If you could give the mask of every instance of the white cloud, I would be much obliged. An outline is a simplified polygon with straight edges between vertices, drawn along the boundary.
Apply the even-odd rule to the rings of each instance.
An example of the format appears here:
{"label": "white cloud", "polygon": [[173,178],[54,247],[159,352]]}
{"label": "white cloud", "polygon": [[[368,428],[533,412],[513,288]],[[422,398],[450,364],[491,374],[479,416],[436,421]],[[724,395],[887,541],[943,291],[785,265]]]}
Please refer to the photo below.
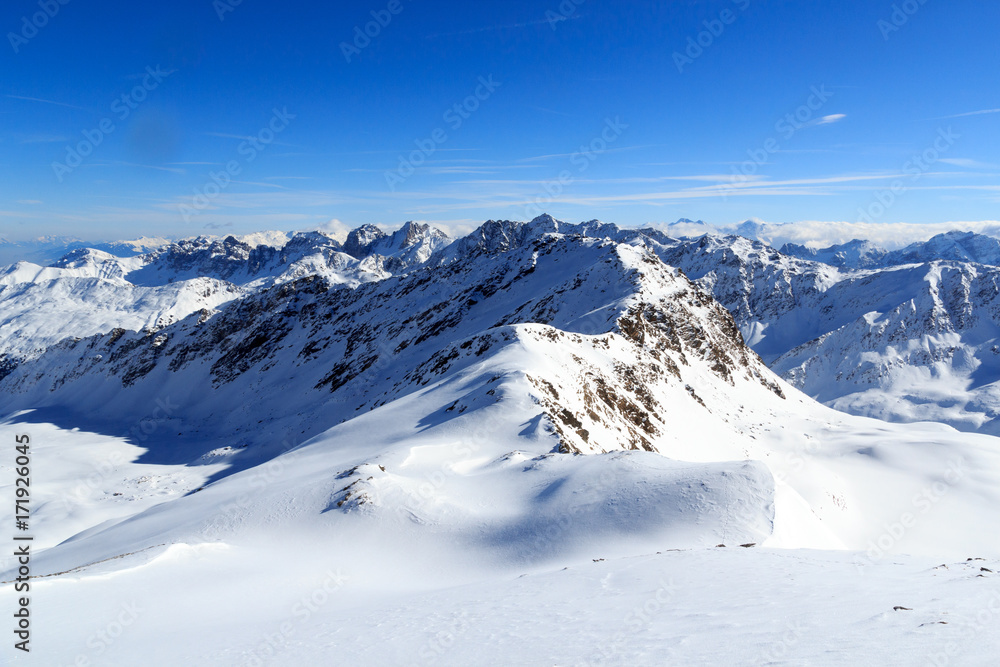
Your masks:
{"label": "white cloud", "polygon": [[1000,109],[984,109],[986,110],[981,110],[956,114],[937,118],[936,120],[948,119],[955,118],[965,117],[989,114],[1000,113]]}
{"label": "white cloud", "polygon": [[847,114],[832,114],[821,117],[810,124],[817,125],[825,125],[834,123],[839,121],[845,118]]}
{"label": "white cloud", "polygon": [[940,158],[939,161],[943,163],[965,168],[980,169],[988,169],[995,168],[995,165],[990,164],[971,159],[963,158]]}
{"label": "white cloud", "polygon": [[323,224],[319,225],[317,229],[331,236],[342,243],[346,240],[348,234],[352,228],[338,219],[334,218]]}
{"label": "white cloud", "polygon": [[43,103],[53,105],[61,106],[77,110],[88,111],[93,111],[82,107],[62,102],[27,96],[7,94],[7,98]]}
{"label": "white cloud", "polygon": [[[788,242],[815,248],[822,248],[856,239],[868,240],[890,250],[900,248],[915,242],[925,241],[933,236],[950,231],[969,231],[1000,238],[1000,221],[954,221],[928,224],[906,223],[877,223],[838,221],[818,221],[806,220],[788,223],[770,223],[754,220],[758,225],[758,232],[754,237],[777,248]],[[675,235],[687,234],[696,235],[704,233],[704,228],[699,232],[697,228],[690,229],[676,228],[670,231]],[[715,230],[725,233],[736,233],[737,225],[715,226]]]}

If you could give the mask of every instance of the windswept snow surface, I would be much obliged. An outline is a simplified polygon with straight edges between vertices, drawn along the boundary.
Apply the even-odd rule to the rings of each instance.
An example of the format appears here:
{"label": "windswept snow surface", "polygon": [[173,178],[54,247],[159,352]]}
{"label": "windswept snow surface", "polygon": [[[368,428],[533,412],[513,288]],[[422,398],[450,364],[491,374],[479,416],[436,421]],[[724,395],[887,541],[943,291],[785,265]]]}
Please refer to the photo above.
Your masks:
{"label": "windswept snow surface", "polygon": [[[32,436],[32,654],[2,649],[11,665],[179,665],[694,665],[993,664],[1000,643],[1000,449],[995,438],[934,423],[892,423],[836,412],[782,381],[743,342],[739,321],[709,295],[725,276],[698,284],[667,263],[671,240],[594,223],[573,226],[544,218],[525,224],[492,221],[450,245],[425,228],[390,236],[363,229],[339,249],[324,238],[305,239],[353,262],[373,261],[384,273],[367,280],[338,280],[339,271],[252,283],[286,262],[240,242],[200,244],[169,261],[180,272],[203,266],[239,278],[240,297],[148,331],[98,331],[48,346],[0,378],[0,443]],[[0,606],[14,608],[17,564],[9,555],[0,564]],[[786,269],[802,261],[749,245],[717,266],[738,266],[753,252]],[[831,290],[842,282],[839,268],[813,264],[803,283]],[[0,460],[0,497],[13,497],[14,464]],[[14,505],[0,503],[0,523],[13,525]]]}
{"label": "windswept snow surface", "polygon": [[[426,429],[412,422],[427,406],[382,406],[261,466],[238,473],[182,498],[156,488],[159,498],[136,497],[145,477],[184,492],[210,469],[121,463],[110,473],[99,466],[122,448],[119,440],[25,421],[0,427],[0,438],[27,431],[36,435],[35,469],[66,476],[64,483],[39,486],[36,535],[51,544],[78,530],[76,538],[40,552],[31,565],[37,574],[65,573],[32,581],[36,627],[30,659],[7,652],[12,664],[287,665],[315,664],[582,665],[933,664],[945,655],[949,664],[986,665],[1000,649],[1000,563],[995,534],[999,462],[991,439],[928,426],[885,425],[852,417],[816,432],[832,446],[773,451],[761,462],[681,463],[647,451],[553,456],[546,444],[507,431],[520,425],[506,413],[468,415],[468,423]],[[86,471],[96,480],[91,497],[71,496],[72,514],[87,519],[70,524],[60,503]],[[87,452],[86,463],[64,459],[66,449]],[[13,596],[8,585],[0,596],[9,608]]]}

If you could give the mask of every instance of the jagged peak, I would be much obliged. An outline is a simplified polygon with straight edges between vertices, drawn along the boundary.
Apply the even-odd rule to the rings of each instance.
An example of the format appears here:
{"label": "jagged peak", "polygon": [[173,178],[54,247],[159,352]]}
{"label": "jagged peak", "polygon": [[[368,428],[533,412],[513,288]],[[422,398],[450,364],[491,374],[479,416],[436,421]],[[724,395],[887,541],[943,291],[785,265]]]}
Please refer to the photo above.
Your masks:
{"label": "jagged peak", "polygon": [[391,235],[392,244],[400,248],[406,248],[415,244],[426,238],[446,239],[450,238],[446,233],[439,229],[431,227],[429,224],[412,221],[407,221],[402,227]]}
{"label": "jagged peak", "polygon": [[544,213],[532,219],[529,224],[535,227],[550,227],[553,231],[557,231],[560,225],[563,224],[548,213]]}
{"label": "jagged peak", "polygon": [[365,224],[349,232],[343,246],[344,252],[358,259],[362,259],[367,255],[370,248],[375,242],[388,236],[383,230],[375,225],[369,224]]}

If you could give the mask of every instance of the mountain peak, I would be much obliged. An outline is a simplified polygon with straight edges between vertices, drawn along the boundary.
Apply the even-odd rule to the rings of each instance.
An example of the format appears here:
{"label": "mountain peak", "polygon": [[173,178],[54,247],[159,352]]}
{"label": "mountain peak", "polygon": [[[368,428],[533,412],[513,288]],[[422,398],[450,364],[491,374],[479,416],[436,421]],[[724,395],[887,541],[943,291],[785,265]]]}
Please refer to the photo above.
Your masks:
{"label": "mountain peak", "polygon": [[533,226],[550,226],[557,229],[560,223],[559,221],[549,214],[544,213],[532,219],[529,224]]}
{"label": "mountain peak", "polygon": [[368,253],[372,245],[377,241],[388,236],[383,230],[376,226],[371,224],[365,224],[349,232],[343,247],[345,253],[359,259],[364,258]]}

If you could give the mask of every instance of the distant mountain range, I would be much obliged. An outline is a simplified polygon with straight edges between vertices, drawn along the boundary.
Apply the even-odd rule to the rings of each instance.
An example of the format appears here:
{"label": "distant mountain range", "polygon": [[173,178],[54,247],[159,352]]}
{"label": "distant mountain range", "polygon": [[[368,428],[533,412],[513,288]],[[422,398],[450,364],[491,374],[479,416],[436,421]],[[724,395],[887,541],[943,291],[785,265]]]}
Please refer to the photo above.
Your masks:
{"label": "distant mountain range", "polygon": [[18,242],[12,242],[0,237],[0,266],[26,261],[46,265],[59,259],[70,251],[82,248],[92,248],[104,251],[113,255],[125,257],[149,252],[170,243],[168,239],[156,238],[141,238],[129,241],[117,241],[97,243],[87,242],[74,237],[56,236],[44,236],[30,240]]}

